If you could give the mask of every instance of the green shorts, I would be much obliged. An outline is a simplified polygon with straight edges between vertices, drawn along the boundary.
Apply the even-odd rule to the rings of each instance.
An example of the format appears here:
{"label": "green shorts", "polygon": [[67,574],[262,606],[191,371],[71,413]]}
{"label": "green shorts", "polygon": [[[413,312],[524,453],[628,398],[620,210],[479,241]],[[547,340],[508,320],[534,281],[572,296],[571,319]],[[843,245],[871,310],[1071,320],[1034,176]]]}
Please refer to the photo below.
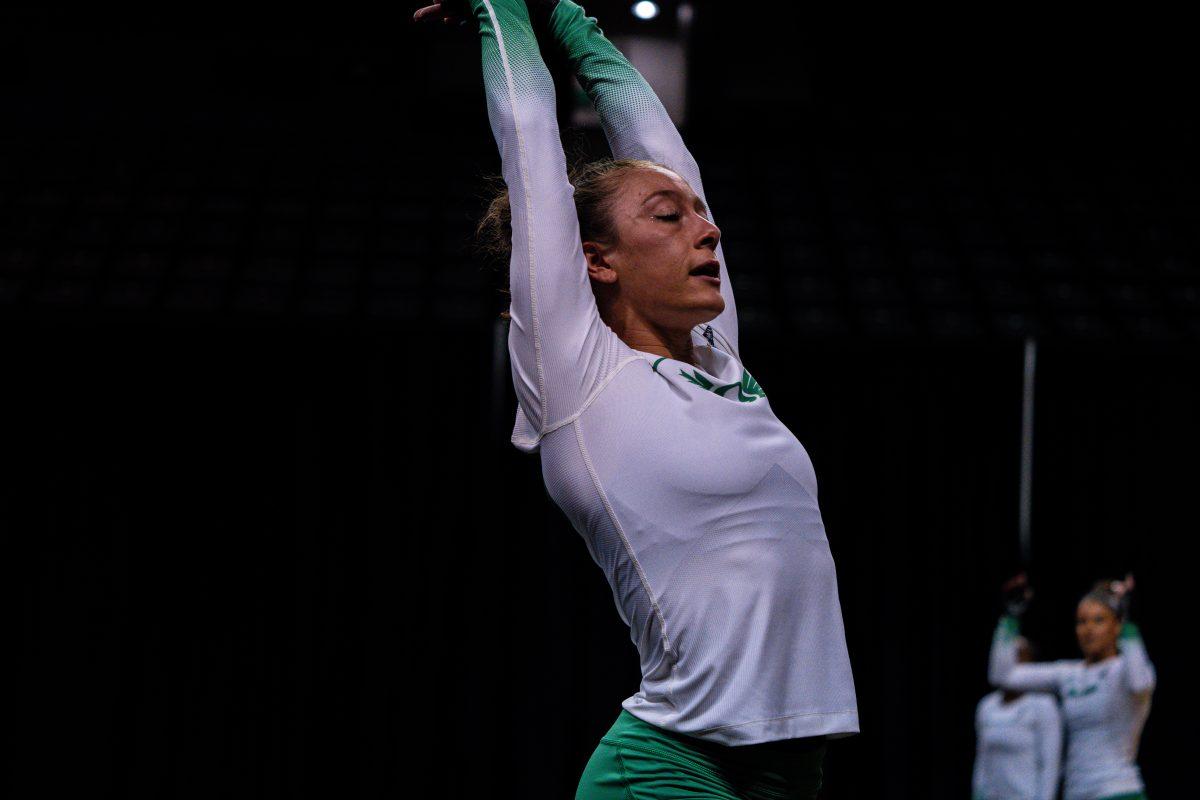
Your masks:
{"label": "green shorts", "polygon": [[733,747],[705,741],[652,726],[623,710],[612,727],[603,738],[584,769],[575,800],[688,800],[695,797],[707,800],[809,800],[816,798],[821,782],[825,742],[822,738],[796,739]]}

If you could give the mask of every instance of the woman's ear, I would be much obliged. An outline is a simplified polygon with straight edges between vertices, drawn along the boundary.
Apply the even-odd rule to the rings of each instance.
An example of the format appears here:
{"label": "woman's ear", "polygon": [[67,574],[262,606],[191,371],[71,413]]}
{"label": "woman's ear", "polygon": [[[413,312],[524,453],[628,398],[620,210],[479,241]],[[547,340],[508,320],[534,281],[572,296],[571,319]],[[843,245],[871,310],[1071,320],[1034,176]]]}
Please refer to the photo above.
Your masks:
{"label": "woman's ear", "polygon": [[604,249],[601,245],[595,242],[584,242],[582,247],[587,263],[587,270],[590,279],[602,284],[614,284],[619,280],[616,272],[606,259]]}

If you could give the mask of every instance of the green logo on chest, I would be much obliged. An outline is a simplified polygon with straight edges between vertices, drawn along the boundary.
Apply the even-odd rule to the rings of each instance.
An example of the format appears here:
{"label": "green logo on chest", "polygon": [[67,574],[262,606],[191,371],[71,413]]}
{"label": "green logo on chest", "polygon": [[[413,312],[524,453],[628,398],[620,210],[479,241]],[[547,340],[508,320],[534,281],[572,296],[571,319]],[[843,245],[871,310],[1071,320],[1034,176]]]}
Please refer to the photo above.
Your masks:
{"label": "green logo on chest", "polygon": [[732,389],[737,388],[737,399],[741,402],[752,402],[760,398],[765,398],[766,394],[756,380],[745,369],[740,382],[717,386],[697,370],[691,373],[681,369],[680,375],[693,384],[724,397]]}

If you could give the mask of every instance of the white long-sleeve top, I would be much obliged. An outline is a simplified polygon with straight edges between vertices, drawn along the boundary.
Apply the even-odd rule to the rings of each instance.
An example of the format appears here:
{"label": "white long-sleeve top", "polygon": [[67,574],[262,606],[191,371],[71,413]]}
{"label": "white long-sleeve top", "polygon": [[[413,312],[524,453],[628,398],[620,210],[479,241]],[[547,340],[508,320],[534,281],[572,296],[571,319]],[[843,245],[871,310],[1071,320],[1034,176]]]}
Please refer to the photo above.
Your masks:
{"label": "white long-sleeve top", "polygon": [[995,686],[1017,691],[1057,693],[1061,703],[1067,742],[1067,752],[1064,770],[1064,800],[1097,800],[1140,791],[1144,789],[1136,758],[1141,733],[1148,715],[1156,676],[1136,626],[1127,622],[1123,628],[1117,656],[1092,664],[1079,660],[1063,660],[1051,663],[1021,664],[1017,663],[1017,624],[1015,619],[1005,616],[998,626],[993,640],[988,677]]}
{"label": "white long-sleeve top", "polygon": [[1004,691],[997,690],[985,696],[978,704],[976,714],[977,747],[973,775],[973,800],[1054,800],[1058,787],[1062,749],[1062,720],[1056,700],[1046,693],[1024,693],[1011,702],[1004,702]]}
{"label": "white long-sleeve top", "polygon": [[[834,564],[819,511],[813,466],[803,447],[773,413],[765,392],[740,363],[735,306],[721,247],[716,248],[725,311],[694,334],[696,365],[630,349],[601,319],[591,290],[556,121],[553,86],[534,39],[524,4],[515,0],[471,0],[481,29],[486,97],[513,211],[509,348],[519,409],[512,442],[522,450],[539,452],[549,494],[568,516],[606,577],[641,658],[642,685],[622,705],[637,717],[660,727],[729,745],[858,732],[857,706],[842,622]],[[649,159],[675,170],[707,204],[697,165],[652,90],[579,7],[564,0],[553,10],[551,29],[599,111],[615,157]]]}

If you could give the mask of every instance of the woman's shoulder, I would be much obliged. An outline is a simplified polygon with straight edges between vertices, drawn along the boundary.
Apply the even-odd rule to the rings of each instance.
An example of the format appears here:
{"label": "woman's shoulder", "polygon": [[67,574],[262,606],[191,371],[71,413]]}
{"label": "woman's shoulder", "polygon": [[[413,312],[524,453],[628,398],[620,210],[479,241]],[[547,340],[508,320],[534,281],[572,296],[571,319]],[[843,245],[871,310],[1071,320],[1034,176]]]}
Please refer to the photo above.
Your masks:
{"label": "woman's shoulder", "polygon": [[984,695],[977,704],[977,712],[983,712],[988,710],[998,704],[1002,695],[1002,690],[996,689]]}

